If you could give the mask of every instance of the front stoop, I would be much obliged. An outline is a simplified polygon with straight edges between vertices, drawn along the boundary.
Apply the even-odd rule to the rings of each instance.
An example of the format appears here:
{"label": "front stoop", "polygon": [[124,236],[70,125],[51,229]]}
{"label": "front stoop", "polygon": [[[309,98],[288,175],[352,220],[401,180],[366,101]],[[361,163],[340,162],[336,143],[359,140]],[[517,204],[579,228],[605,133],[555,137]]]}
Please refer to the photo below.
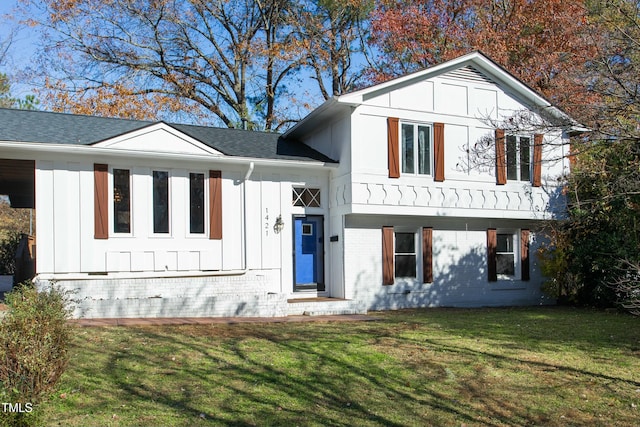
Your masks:
{"label": "front stoop", "polygon": [[290,316],[302,315],[309,316],[336,315],[344,315],[367,314],[367,310],[364,305],[353,300],[349,300],[334,298],[304,298],[300,299],[291,299],[287,300],[288,306],[287,314]]}

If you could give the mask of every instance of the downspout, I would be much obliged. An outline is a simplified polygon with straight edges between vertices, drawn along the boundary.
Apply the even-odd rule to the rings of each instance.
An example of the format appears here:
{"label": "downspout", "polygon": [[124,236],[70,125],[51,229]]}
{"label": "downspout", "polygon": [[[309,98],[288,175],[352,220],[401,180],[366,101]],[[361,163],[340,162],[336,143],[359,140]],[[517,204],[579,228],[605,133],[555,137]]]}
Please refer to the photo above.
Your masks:
{"label": "downspout", "polygon": [[247,182],[251,176],[253,172],[255,166],[253,161],[250,161],[248,169],[243,180],[243,244],[243,266],[242,268],[246,273],[247,269],[248,244],[247,227],[247,199],[246,192]]}

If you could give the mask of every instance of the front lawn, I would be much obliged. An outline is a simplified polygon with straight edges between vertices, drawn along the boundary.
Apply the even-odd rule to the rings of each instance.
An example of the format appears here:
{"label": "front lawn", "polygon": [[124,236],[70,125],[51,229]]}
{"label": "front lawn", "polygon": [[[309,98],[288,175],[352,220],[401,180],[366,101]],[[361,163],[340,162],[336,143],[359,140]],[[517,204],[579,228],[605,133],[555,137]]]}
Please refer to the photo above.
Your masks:
{"label": "front lawn", "polygon": [[77,328],[70,364],[57,395],[42,408],[47,425],[159,426],[227,425],[250,426],[297,426],[554,425],[637,425],[640,418],[640,319],[623,314],[561,308],[528,308],[520,309],[437,309],[376,313],[377,321],[351,322],[274,323],[194,326]]}

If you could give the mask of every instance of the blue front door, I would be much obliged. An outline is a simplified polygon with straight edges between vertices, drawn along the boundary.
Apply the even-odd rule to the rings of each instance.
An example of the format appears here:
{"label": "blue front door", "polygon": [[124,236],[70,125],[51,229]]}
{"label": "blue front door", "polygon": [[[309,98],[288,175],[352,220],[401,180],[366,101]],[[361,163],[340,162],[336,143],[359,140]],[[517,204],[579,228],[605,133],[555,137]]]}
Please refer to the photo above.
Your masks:
{"label": "blue front door", "polygon": [[294,217],[294,263],[295,289],[299,290],[306,289],[311,289],[324,290],[323,279],[323,220],[322,216]]}

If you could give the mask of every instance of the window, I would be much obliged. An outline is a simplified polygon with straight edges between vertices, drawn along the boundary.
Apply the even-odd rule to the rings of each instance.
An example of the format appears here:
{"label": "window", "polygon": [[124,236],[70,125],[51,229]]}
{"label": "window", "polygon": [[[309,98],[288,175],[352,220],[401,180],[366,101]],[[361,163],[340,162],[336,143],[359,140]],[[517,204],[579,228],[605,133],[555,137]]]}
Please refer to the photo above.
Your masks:
{"label": "window", "polygon": [[113,209],[114,215],[113,219],[114,231],[116,233],[131,233],[131,215],[130,192],[130,171],[126,169],[113,169]]}
{"label": "window", "polygon": [[312,236],[313,234],[313,224],[307,224],[303,223],[302,226],[302,235],[307,236]]}
{"label": "window", "polygon": [[531,181],[531,138],[522,136],[506,135],[506,165],[507,179],[510,180]]}
{"label": "window", "polygon": [[166,171],[153,171],[153,215],[154,233],[169,233],[169,173]]}
{"label": "window", "polygon": [[410,174],[431,175],[431,127],[426,125],[402,123],[401,128],[401,161],[402,173]]}
{"label": "window", "polygon": [[189,195],[190,217],[190,233],[195,234],[205,234],[205,177],[204,173],[189,173]]}
{"label": "window", "polygon": [[512,234],[497,234],[496,243],[496,272],[498,275],[515,276],[515,259],[516,261],[514,246],[515,236]]}
{"label": "window", "polygon": [[395,232],[395,277],[410,278],[417,278],[416,267],[416,254],[415,233],[405,232]]}
{"label": "window", "polygon": [[293,202],[293,206],[308,207],[320,207],[320,189],[314,188],[295,188],[294,186],[292,198]]}

